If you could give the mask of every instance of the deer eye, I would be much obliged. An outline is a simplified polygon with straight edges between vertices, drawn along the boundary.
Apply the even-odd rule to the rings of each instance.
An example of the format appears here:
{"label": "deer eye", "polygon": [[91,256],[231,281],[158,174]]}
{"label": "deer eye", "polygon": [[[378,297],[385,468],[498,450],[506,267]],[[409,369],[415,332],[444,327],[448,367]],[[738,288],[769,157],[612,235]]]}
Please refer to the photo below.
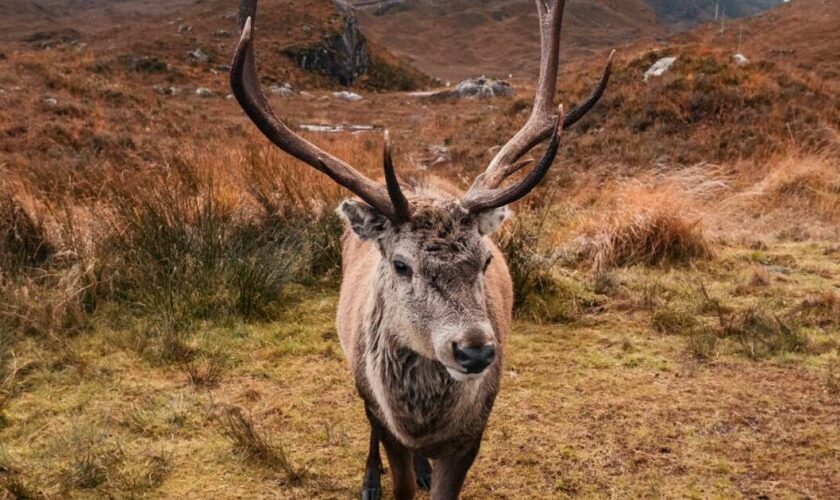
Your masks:
{"label": "deer eye", "polygon": [[401,260],[395,260],[393,263],[394,269],[397,274],[404,277],[412,277],[412,269],[408,264]]}

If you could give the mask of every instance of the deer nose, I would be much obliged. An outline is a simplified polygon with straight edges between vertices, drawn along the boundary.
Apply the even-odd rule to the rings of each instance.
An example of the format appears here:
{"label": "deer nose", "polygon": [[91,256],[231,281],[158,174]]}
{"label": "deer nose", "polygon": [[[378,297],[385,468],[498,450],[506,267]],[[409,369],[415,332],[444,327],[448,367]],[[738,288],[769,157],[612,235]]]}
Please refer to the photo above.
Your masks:
{"label": "deer nose", "polygon": [[454,358],[459,367],[464,370],[466,374],[477,374],[482,372],[494,361],[496,353],[496,348],[492,344],[488,344],[478,347],[460,346],[456,343],[453,343]]}

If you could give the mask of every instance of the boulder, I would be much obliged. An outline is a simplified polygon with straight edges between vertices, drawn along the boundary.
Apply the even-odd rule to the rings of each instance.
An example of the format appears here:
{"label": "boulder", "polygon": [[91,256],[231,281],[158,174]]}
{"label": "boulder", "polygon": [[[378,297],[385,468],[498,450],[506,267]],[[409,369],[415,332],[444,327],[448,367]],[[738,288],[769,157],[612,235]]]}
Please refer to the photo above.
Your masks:
{"label": "boulder", "polygon": [[195,92],[197,96],[202,97],[211,97],[215,95],[213,91],[207,88],[201,87],[195,90]]}
{"label": "boulder", "polygon": [[293,95],[293,91],[290,84],[285,83],[283,84],[275,84],[269,87],[268,90],[271,94],[276,95],[282,97],[289,97]]}
{"label": "boulder", "polygon": [[509,83],[501,80],[497,80],[483,76],[478,78],[464,80],[457,85],[454,91],[459,97],[465,98],[507,97],[513,96],[514,92]]}
{"label": "boulder", "polygon": [[738,53],[737,53],[733,55],[732,56],[732,60],[736,65],[740,66],[744,66],[749,64],[750,62],[748,58],[742,54]]}
{"label": "boulder", "polygon": [[208,63],[211,61],[211,57],[199,47],[187,53],[187,61],[189,64]]}
{"label": "boulder", "polygon": [[333,96],[338,99],[350,102],[355,102],[363,100],[362,96],[356,93],[348,91],[342,91],[338,92],[333,92]]}
{"label": "boulder", "polygon": [[650,77],[657,77],[662,75],[667,72],[676,61],[678,57],[666,57],[660,59],[653,64],[644,74],[643,78],[646,83]]}

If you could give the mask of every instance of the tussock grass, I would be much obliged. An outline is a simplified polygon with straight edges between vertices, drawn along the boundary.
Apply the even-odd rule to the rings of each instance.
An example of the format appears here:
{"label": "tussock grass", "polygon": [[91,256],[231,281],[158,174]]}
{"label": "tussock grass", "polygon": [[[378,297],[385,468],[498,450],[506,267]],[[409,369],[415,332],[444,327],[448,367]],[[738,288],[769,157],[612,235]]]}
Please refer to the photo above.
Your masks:
{"label": "tussock grass", "polygon": [[689,195],[669,185],[652,188],[637,184],[630,184],[620,189],[609,209],[603,214],[584,222],[582,230],[583,236],[578,240],[580,256],[592,265],[596,271],[603,271],[610,268],[640,264],[652,266],[665,266],[686,264],[696,260],[710,259],[715,255],[712,246],[705,235],[700,219],[682,197]]}
{"label": "tussock grass", "polygon": [[656,310],[652,316],[652,325],[655,330],[660,333],[677,335],[684,334],[690,334],[698,327],[698,322],[695,316],[695,311],[687,308],[680,304],[670,304]]}
{"label": "tussock grass", "polygon": [[270,469],[284,474],[284,482],[293,485],[301,484],[306,478],[308,474],[307,469],[299,469],[293,465],[284,449],[276,446],[271,443],[268,436],[259,430],[251,417],[247,416],[238,408],[232,408],[227,414],[223,422],[223,433],[232,443],[235,451],[241,454],[246,458],[262,465]]}
{"label": "tussock grass", "polygon": [[797,211],[810,211],[830,221],[840,220],[840,164],[833,158],[811,155],[813,156],[790,156],[778,162],[756,187],[761,196],[761,204],[765,207],[793,209]]}
{"label": "tussock grass", "polygon": [[811,295],[806,298],[790,312],[789,316],[799,322],[805,325],[823,328],[840,328],[840,295],[834,292],[827,291],[825,292]]}
{"label": "tussock grass", "polygon": [[22,267],[38,266],[44,263],[51,257],[55,250],[48,238],[43,224],[43,220],[37,219],[18,202],[6,188],[0,191],[0,269],[12,272]]}

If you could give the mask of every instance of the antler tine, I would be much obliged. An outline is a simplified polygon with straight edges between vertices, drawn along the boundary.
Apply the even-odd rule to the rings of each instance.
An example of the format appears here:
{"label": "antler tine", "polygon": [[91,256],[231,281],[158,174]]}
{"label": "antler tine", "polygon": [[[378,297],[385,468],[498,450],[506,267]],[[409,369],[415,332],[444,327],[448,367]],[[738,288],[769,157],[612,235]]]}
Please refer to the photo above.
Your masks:
{"label": "antler tine", "polygon": [[563,106],[561,105],[552,130],[552,138],[543,156],[537,164],[522,180],[506,188],[489,190],[477,189],[471,189],[461,202],[462,206],[472,213],[476,213],[510,204],[524,197],[542,181],[555,160],[559,147],[559,143],[563,128],[564,119]]}
{"label": "antler tine", "polygon": [[[465,199],[474,198],[473,192],[488,192],[498,188],[504,180],[524,166],[519,160],[528,152],[551,135],[555,127],[556,117],[552,115],[559,63],[559,50],[561,29],[566,0],[546,0],[536,0],[541,30],[541,55],[540,72],[534,104],[531,114],[525,124],[508,143],[504,145],[493,159],[485,172],[477,177]],[[582,103],[571,110],[564,118],[562,129],[570,127],[590,111],[602,96],[610,77],[613,55],[611,54],[601,78],[590,96]]]}
{"label": "antler tine", "polygon": [[263,134],[280,149],[329,176],[335,182],[351,191],[390,220],[397,222],[401,216],[390,199],[387,190],[377,183],[372,181],[346,163],[307,141],[287,127],[274,113],[260,87],[253,46],[253,25],[256,13],[256,0],[241,0],[239,12],[239,26],[241,33],[231,67],[231,86],[234,94],[242,108]]}
{"label": "antler tine", "polygon": [[512,168],[518,159],[547,137],[553,127],[553,101],[556,90],[556,81],[559,63],[559,46],[562,21],[566,0],[555,0],[554,6],[546,4],[544,0],[536,0],[540,23],[541,45],[540,71],[533,109],[526,123],[509,142],[504,145],[491,162],[486,171],[477,177],[473,185],[473,189],[494,189],[516,170]]}
{"label": "antler tine", "polygon": [[395,217],[394,222],[400,224],[410,219],[410,205],[400,188],[393,163],[392,154],[392,145],[389,132],[386,130],[384,136],[384,151],[383,155],[384,173],[388,195],[394,208]]}

